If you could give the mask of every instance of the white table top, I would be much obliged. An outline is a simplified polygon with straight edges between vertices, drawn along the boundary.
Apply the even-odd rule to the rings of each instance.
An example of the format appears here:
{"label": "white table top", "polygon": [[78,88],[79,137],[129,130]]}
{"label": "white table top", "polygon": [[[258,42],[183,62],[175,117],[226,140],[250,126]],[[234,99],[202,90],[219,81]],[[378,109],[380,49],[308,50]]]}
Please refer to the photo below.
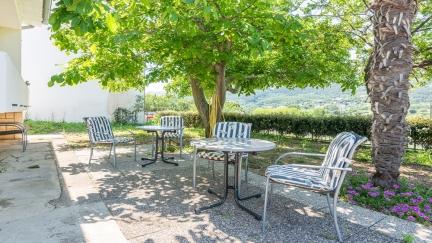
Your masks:
{"label": "white table top", "polygon": [[215,151],[226,152],[258,152],[271,150],[275,148],[276,144],[272,142],[264,140],[256,139],[234,138],[204,138],[200,139],[196,139],[191,141],[191,145],[199,149],[203,149]]}
{"label": "white table top", "polygon": [[156,125],[147,125],[145,126],[138,126],[137,129],[139,129],[147,131],[174,131],[181,130],[184,128],[182,127],[172,127]]}

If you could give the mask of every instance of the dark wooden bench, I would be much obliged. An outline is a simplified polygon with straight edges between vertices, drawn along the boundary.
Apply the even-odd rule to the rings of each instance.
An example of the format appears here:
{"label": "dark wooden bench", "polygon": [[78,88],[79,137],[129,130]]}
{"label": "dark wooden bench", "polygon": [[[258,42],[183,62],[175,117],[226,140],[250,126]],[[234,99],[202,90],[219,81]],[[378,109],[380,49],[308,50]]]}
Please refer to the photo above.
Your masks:
{"label": "dark wooden bench", "polygon": [[27,145],[27,130],[23,123],[15,122],[0,122],[0,126],[14,127],[13,128],[13,129],[5,131],[0,131],[0,135],[10,135],[21,134],[22,138],[23,153],[26,149]]}

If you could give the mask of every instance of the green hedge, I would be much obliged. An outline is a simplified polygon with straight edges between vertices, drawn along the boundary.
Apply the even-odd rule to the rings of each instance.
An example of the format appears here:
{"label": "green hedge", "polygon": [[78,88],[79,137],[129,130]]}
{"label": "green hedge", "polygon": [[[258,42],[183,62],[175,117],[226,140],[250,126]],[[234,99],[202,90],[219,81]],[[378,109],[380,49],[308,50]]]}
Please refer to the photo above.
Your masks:
{"label": "green hedge", "polygon": [[[371,117],[361,116],[325,116],[321,117],[309,116],[297,116],[285,114],[257,114],[253,115],[236,113],[225,113],[222,120],[245,122],[253,124],[252,129],[255,132],[276,132],[282,135],[289,134],[301,137],[311,137],[315,139],[326,137],[332,137],[343,131],[353,131],[364,136],[370,137],[370,130],[372,122]],[[432,120],[421,118],[408,119],[411,129],[409,135],[410,143],[415,146],[419,145],[427,149],[432,149]],[[186,127],[202,127],[201,120],[197,113],[189,112],[181,113],[184,119]],[[158,116],[180,114],[177,112],[165,111],[158,113]]]}
{"label": "green hedge", "polygon": [[420,145],[426,149],[432,149],[432,120],[430,119],[415,117],[416,118],[412,118],[408,119],[408,124],[409,122],[411,129],[410,128],[410,133],[411,143],[415,145],[413,146]]}

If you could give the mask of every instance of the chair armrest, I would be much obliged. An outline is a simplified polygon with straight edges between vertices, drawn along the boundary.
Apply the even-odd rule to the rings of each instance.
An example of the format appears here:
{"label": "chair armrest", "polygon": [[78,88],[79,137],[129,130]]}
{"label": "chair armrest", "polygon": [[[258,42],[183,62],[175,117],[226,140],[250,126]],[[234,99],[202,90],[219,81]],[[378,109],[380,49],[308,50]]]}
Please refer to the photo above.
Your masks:
{"label": "chair armrest", "polygon": [[24,132],[28,131],[27,130],[27,128],[23,123],[15,122],[0,122],[0,125],[3,126],[11,126],[15,127]]}
{"label": "chair armrest", "polygon": [[295,164],[291,164],[288,166],[295,167],[303,168],[318,169],[326,169],[333,170],[348,171],[352,171],[352,168],[345,168],[333,167],[321,166],[311,165]]}
{"label": "chair armrest", "polygon": [[325,157],[325,154],[311,153],[295,152],[290,152],[283,154],[278,157],[274,162],[273,164],[277,164],[281,159],[290,156],[310,156],[321,157]]}

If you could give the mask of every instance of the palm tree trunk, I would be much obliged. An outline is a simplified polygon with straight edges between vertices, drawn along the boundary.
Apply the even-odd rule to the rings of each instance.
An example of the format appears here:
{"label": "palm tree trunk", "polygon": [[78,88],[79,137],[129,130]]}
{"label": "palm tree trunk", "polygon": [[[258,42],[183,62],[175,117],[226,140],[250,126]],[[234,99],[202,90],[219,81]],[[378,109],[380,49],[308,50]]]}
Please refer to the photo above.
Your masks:
{"label": "palm tree trunk", "polygon": [[409,76],[412,70],[412,54],[413,50],[410,27],[416,12],[416,2],[413,0],[375,0],[371,7],[374,12],[373,20],[374,24],[374,49],[373,56],[368,75],[367,85],[373,113],[373,122],[371,131],[372,149],[372,155],[376,171],[373,176],[373,180],[376,185],[387,187],[398,181],[399,173],[399,169],[405,150],[408,127],[406,120],[406,116],[410,105],[409,100],[408,91],[410,87]]}

